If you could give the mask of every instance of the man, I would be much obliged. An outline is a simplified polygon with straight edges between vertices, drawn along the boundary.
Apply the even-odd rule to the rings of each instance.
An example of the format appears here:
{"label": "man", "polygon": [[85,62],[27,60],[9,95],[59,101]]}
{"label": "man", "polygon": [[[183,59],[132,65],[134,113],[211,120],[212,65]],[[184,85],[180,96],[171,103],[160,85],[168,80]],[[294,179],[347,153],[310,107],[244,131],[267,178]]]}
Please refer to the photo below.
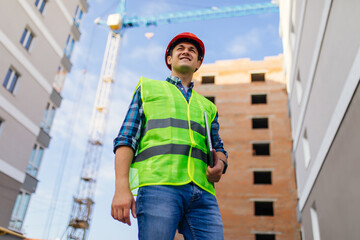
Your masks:
{"label": "man", "polygon": [[[223,239],[223,230],[221,217],[215,196],[214,183],[219,181],[227,166],[227,153],[224,149],[222,141],[218,134],[219,126],[217,119],[218,115],[215,104],[193,91],[192,74],[201,66],[205,52],[204,44],[198,37],[191,33],[181,33],[173,38],[166,49],[165,61],[172,74],[164,82],[141,78],[118,136],[114,141],[116,184],[111,213],[112,217],[131,226],[130,213],[138,219],[139,239],[173,240],[176,230],[183,234],[186,239]],[[214,149],[212,153],[215,165],[208,166],[204,112],[207,112],[208,121],[211,125],[211,138]],[[131,191],[138,189],[136,203]]]}

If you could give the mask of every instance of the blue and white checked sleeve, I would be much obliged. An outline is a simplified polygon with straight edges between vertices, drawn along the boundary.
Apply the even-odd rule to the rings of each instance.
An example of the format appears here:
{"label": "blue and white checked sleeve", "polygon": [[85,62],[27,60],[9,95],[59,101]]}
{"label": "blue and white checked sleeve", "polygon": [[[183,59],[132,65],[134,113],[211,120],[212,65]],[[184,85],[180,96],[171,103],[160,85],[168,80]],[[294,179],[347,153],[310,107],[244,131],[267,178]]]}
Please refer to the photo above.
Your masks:
{"label": "blue and white checked sleeve", "polygon": [[225,150],[223,146],[223,142],[219,135],[219,127],[218,117],[218,113],[217,113],[214,119],[211,124],[211,138],[213,146],[214,149],[218,152],[223,152],[226,156],[228,159],[228,154],[226,150]]}
{"label": "blue and white checked sleeve", "polygon": [[114,140],[114,147],[113,149],[114,153],[119,146],[128,146],[133,148],[135,153],[138,147],[141,134],[141,130],[144,123],[144,116],[143,112],[141,95],[140,90],[140,85],[136,90],[130,105],[124,121],[117,136]]}

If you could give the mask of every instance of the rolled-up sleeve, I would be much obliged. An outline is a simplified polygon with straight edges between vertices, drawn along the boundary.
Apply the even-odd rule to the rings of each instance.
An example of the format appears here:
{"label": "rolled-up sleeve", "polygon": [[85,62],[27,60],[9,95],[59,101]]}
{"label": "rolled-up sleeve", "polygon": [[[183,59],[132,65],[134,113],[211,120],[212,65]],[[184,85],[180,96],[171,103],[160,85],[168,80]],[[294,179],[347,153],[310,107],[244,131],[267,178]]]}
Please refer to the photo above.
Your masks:
{"label": "rolled-up sleeve", "polygon": [[223,142],[220,136],[219,135],[219,128],[220,128],[218,120],[218,113],[217,113],[214,119],[211,124],[211,138],[213,146],[216,152],[223,152],[226,156],[228,159],[228,154],[226,150],[225,150],[223,146]]}
{"label": "rolled-up sleeve", "polygon": [[133,148],[135,153],[137,149],[139,144],[141,133],[142,126],[144,122],[144,116],[143,112],[141,95],[140,90],[140,86],[136,90],[123,123],[121,127],[117,137],[114,139],[113,144],[114,144],[113,151],[115,154],[116,149],[121,146],[128,146]]}

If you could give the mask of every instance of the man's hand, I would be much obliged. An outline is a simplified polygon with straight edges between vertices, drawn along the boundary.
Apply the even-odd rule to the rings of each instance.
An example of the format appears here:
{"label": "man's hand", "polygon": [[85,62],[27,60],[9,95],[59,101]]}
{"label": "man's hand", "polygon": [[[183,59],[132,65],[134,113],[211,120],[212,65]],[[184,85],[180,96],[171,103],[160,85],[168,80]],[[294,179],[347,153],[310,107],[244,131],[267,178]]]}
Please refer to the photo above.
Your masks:
{"label": "man's hand", "polygon": [[224,168],[225,167],[223,162],[219,160],[219,158],[214,148],[212,153],[213,155],[214,164],[215,163],[213,168],[212,169],[209,165],[207,168],[207,178],[209,182],[214,182],[212,183],[219,182]]}
{"label": "man's hand", "polygon": [[131,227],[130,214],[130,209],[132,214],[132,215],[135,219],[136,217],[136,203],[134,198],[130,190],[128,188],[121,192],[117,190],[114,195],[111,207],[111,214],[113,218],[127,224]]}
{"label": "man's hand", "polygon": [[111,214],[113,218],[127,224],[131,227],[130,214],[130,210],[131,210],[133,217],[136,218],[136,207],[134,198],[130,190],[129,183],[129,170],[131,162],[134,156],[134,152],[132,148],[127,146],[121,146],[116,150],[115,155],[115,175],[116,179],[115,184],[115,191],[111,207]]}

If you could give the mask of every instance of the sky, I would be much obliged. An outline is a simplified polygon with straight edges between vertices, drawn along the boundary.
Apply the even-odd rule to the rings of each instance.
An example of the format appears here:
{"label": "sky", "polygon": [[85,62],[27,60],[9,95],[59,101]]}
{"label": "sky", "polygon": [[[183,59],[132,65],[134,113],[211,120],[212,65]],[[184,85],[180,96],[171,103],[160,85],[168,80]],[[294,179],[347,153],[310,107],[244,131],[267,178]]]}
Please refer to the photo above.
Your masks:
{"label": "sky", "polygon": [[[116,70],[115,81],[112,87],[111,101],[96,189],[94,210],[88,240],[104,239],[111,240],[137,240],[137,227],[136,220],[132,219],[132,227],[128,226],[112,219],[110,212],[111,203],[114,191],[114,168],[113,139],[116,137],[128,108],[134,90],[141,76],[154,79],[164,80],[170,73],[165,64],[164,55],[167,44],[177,34],[183,32],[191,32],[197,35],[205,44],[205,58],[203,64],[212,63],[218,60],[246,58],[253,60],[262,60],[267,56],[274,56],[282,53],[282,46],[279,34],[279,17],[277,13],[264,14],[194,22],[135,28],[126,30],[123,37]],[[65,84],[61,94],[63,98],[60,108],[57,110],[50,134],[52,138],[50,144],[43,157],[38,177],[39,181],[36,192],[32,196],[23,227],[26,236],[30,238],[45,238],[44,226],[46,226],[52,196],[58,195],[50,232],[49,239],[60,238],[64,232],[69,221],[72,203],[78,182],[85,153],[91,115],[108,34],[109,30],[106,26],[100,26],[93,23],[98,16],[106,21],[107,15],[115,12],[119,1],[113,0],[89,0],[89,11],[84,16],[80,27],[81,35],[80,41],[76,44],[70,60],[73,64],[71,72],[67,76]],[[133,0],[127,2],[126,8],[128,16],[144,16],[214,7],[231,6],[259,2],[270,2],[268,0]],[[149,40],[145,37],[146,32],[151,32],[155,35]],[[59,176],[62,176],[61,184],[57,184]]]}

